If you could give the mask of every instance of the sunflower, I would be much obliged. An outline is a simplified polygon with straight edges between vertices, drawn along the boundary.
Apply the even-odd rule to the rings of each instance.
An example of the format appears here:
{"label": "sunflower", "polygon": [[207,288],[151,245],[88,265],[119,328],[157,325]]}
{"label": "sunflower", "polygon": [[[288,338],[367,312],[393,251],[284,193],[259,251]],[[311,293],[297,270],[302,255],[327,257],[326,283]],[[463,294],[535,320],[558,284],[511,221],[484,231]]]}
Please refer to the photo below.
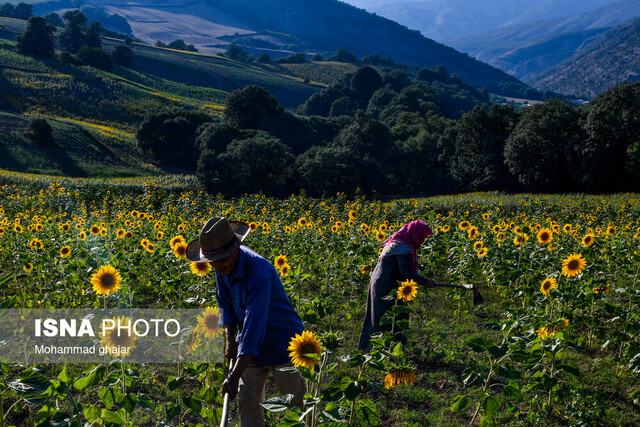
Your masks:
{"label": "sunflower", "polygon": [[99,226],[97,225],[92,225],[89,231],[90,231],[90,233],[96,236],[98,236],[99,235],[101,230]]}
{"label": "sunflower", "polygon": [[380,242],[384,241],[386,239],[386,235],[382,232],[378,232],[376,236],[376,239]]}
{"label": "sunflower", "polygon": [[79,236],[80,240],[84,241],[86,238],[86,232],[83,231],[79,233]]}
{"label": "sunflower", "polygon": [[187,343],[187,353],[193,355],[198,347],[200,346],[200,335],[199,335],[197,330],[193,330],[191,334],[189,334],[189,337]]}
{"label": "sunflower", "polygon": [[119,238],[124,238],[126,234],[126,231],[123,229],[119,229],[118,231],[117,229],[116,236]]}
{"label": "sunflower", "polygon": [[608,226],[606,230],[606,234],[612,236],[614,236],[616,233],[616,228],[613,226]]}
{"label": "sunflower", "polygon": [[33,264],[31,263],[26,263],[23,267],[24,271],[28,273],[30,273],[33,269]]}
{"label": "sunflower", "polygon": [[537,336],[543,340],[545,340],[554,336],[555,336],[555,331],[553,327],[542,326],[537,332]]}
{"label": "sunflower", "polygon": [[384,380],[384,385],[386,389],[389,389],[396,386],[404,384],[413,384],[416,380],[416,376],[414,370],[391,370],[386,376]]}
{"label": "sunflower", "polygon": [[566,233],[571,233],[573,229],[571,224],[565,224],[563,227],[563,231]]}
{"label": "sunflower", "polygon": [[418,285],[414,280],[410,279],[400,283],[402,284],[398,287],[397,294],[397,298],[406,301],[410,301],[416,296],[418,291]]}
{"label": "sunflower", "polygon": [[187,243],[183,236],[181,235],[176,235],[170,239],[170,245],[173,249],[176,245],[181,244],[186,245]]}
{"label": "sunflower", "polygon": [[251,222],[249,225],[250,229],[252,232],[256,230],[258,227],[260,225],[255,222]]}
{"label": "sunflower", "polygon": [[606,294],[611,292],[611,287],[607,285],[608,286],[600,286],[593,289],[593,293],[595,294],[604,293]]}
{"label": "sunflower", "polygon": [[176,257],[180,258],[184,258],[186,257],[186,253],[187,247],[185,244],[178,244],[174,246],[173,247],[173,253]]}
{"label": "sunflower", "polygon": [[14,230],[15,232],[20,234],[21,233],[24,231],[24,228],[18,224],[15,224],[14,226]]}
{"label": "sunflower", "polygon": [[482,249],[478,250],[477,255],[480,259],[481,258],[487,255],[488,251],[487,248],[480,248]]}
{"label": "sunflower", "polygon": [[30,249],[35,250],[39,250],[43,249],[43,243],[40,239],[36,238],[35,238],[30,241]]}
{"label": "sunflower", "polygon": [[197,318],[197,323],[196,332],[208,338],[214,338],[221,334],[222,330],[219,325],[220,313],[218,307],[207,307]]}
{"label": "sunflower", "polygon": [[140,245],[144,248],[146,248],[150,243],[150,242],[147,238],[143,238],[140,243]]}
{"label": "sunflower", "polygon": [[350,210],[348,214],[348,217],[351,219],[356,219],[357,217],[357,212],[354,210]]}
{"label": "sunflower", "polygon": [[581,243],[584,247],[588,247],[592,245],[594,242],[594,235],[592,234],[586,234],[583,238],[581,242]]}
{"label": "sunflower", "polygon": [[548,245],[551,241],[553,238],[553,231],[547,228],[541,228],[537,234],[537,240],[540,244],[544,245]]}
{"label": "sunflower", "polygon": [[572,277],[581,274],[586,266],[586,261],[581,254],[572,254],[563,261],[563,265],[562,274],[567,277]]}
{"label": "sunflower", "polygon": [[211,272],[212,268],[211,264],[207,262],[191,262],[190,268],[192,273],[198,276],[202,276],[206,275]]}
{"label": "sunflower", "polygon": [[467,230],[470,226],[470,223],[467,221],[463,221],[459,223],[459,229],[463,230]]}
{"label": "sunflower", "polygon": [[469,239],[473,240],[477,238],[479,234],[478,232],[478,228],[474,226],[470,226],[467,231],[468,237]]}
{"label": "sunflower", "polygon": [[371,272],[372,271],[372,267],[367,265],[361,268],[360,271],[363,274],[367,274]]}
{"label": "sunflower", "polygon": [[91,280],[93,287],[97,294],[102,295],[102,294],[107,295],[112,292],[114,293],[121,288],[121,275],[115,268],[110,265],[100,266],[97,272],[92,275]]}
{"label": "sunflower", "polygon": [[289,275],[290,267],[287,263],[280,268],[280,272],[281,276],[285,277]]}
{"label": "sunflower", "polygon": [[473,246],[474,246],[474,249],[478,250],[483,248],[484,246],[484,245],[483,241],[476,241]]}
{"label": "sunflower", "polygon": [[293,364],[297,367],[302,366],[309,368],[313,368],[315,365],[319,364],[323,351],[321,343],[313,332],[307,331],[303,331],[302,334],[297,334],[290,341],[288,349],[290,351],[289,355]]}
{"label": "sunflower", "polygon": [[303,217],[301,217],[300,219],[299,217],[298,224],[299,226],[303,227],[307,225],[307,219]]}
{"label": "sunflower", "polygon": [[108,353],[115,357],[127,357],[135,347],[135,341],[138,337],[132,332],[131,323],[131,319],[124,316],[111,318],[114,323],[114,328],[106,328],[104,327],[107,322],[102,322],[101,336],[100,343],[105,349],[105,353]]}
{"label": "sunflower", "polygon": [[489,213],[483,213],[482,216],[484,220],[488,220],[489,218]]}
{"label": "sunflower", "polygon": [[557,282],[555,278],[546,278],[546,279],[542,281],[540,290],[545,296],[549,296],[551,290],[556,289],[557,287]]}
{"label": "sunflower", "polygon": [[516,235],[514,238],[513,242],[515,246],[521,247],[525,245],[526,240],[524,236]]}
{"label": "sunflower", "polygon": [[280,255],[276,257],[274,263],[276,267],[280,269],[281,268],[288,263],[287,257],[284,255]]}
{"label": "sunflower", "polygon": [[150,253],[154,253],[156,249],[155,245],[152,243],[148,243],[146,247],[145,248],[146,251]]}
{"label": "sunflower", "polygon": [[71,248],[68,246],[63,246],[60,250],[60,256],[63,257],[67,257],[69,256],[71,252]]}

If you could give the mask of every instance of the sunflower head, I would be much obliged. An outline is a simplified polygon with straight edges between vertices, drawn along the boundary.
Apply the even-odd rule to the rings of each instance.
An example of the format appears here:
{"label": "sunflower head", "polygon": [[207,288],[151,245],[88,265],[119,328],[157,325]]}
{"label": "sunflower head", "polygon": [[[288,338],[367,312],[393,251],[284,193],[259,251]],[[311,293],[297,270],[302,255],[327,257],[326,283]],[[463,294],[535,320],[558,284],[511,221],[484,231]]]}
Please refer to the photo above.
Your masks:
{"label": "sunflower head", "polygon": [[410,301],[416,297],[418,290],[418,285],[414,280],[410,279],[400,283],[402,284],[398,287],[397,294],[397,298],[404,301]]}
{"label": "sunflower head", "polygon": [[60,250],[60,256],[63,257],[68,257],[71,253],[71,248],[68,246],[63,246]]}
{"label": "sunflower head", "polygon": [[389,371],[384,380],[384,385],[386,389],[388,389],[404,384],[413,384],[416,380],[416,376],[413,370],[404,369],[402,370],[398,369]]}
{"label": "sunflower head", "polygon": [[592,234],[586,234],[583,238],[581,242],[581,243],[584,247],[588,247],[592,245],[594,242],[594,235]]}
{"label": "sunflower head", "polygon": [[286,256],[284,255],[280,255],[276,257],[274,263],[276,267],[280,269],[281,268],[288,263],[288,260]]}
{"label": "sunflower head", "polygon": [[586,266],[586,261],[581,254],[572,254],[563,261],[563,265],[562,274],[567,277],[572,277],[581,274]]}
{"label": "sunflower head", "polygon": [[180,243],[173,246],[173,254],[178,258],[186,258],[186,252],[187,246],[184,244]]}
{"label": "sunflower head", "polygon": [[114,293],[121,288],[121,275],[115,268],[110,265],[100,266],[97,272],[92,275],[91,280],[94,289],[98,295],[107,295],[110,293]]}
{"label": "sunflower head", "polygon": [[469,221],[463,221],[459,223],[459,229],[463,230],[467,230],[470,226],[470,225]]}
{"label": "sunflower head", "polygon": [[537,234],[537,240],[540,244],[544,245],[548,245],[551,241],[553,238],[553,231],[547,228],[542,228]]}
{"label": "sunflower head", "polygon": [[540,289],[544,296],[549,296],[551,291],[552,290],[557,288],[557,282],[555,278],[546,278],[546,279],[542,281]]}
{"label": "sunflower head", "polygon": [[191,262],[190,267],[192,273],[198,276],[204,276],[211,272],[212,268],[211,264],[207,262]]}
{"label": "sunflower head", "polygon": [[100,336],[101,336],[100,343],[105,349],[105,353],[108,353],[115,357],[127,357],[135,347],[135,341],[138,337],[133,331],[132,320],[124,316],[113,317],[110,322],[103,321]]}
{"label": "sunflower head", "polygon": [[219,309],[216,307],[207,307],[197,318],[197,326],[195,332],[208,338],[214,338],[222,333],[222,329],[219,325],[220,315]]}
{"label": "sunflower head", "polygon": [[484,248],[484,247],[479,250],[478,249],[477,256],[480,258],[482,258],[486,256],[488,252],[487,248]]}
{"label": "sunflower head", "polygon": [[177,235],[170,239],[170,245],[173,249],[176,245],[181,244],[182,244],[186,246],[187,242],[186,241],[182,235]]}
{"label": "sunflower head", "polygon": [[303,366],[307,368],[312,368],[320,363],[320,359],[323,353],[323,349],[321,343],[313,332],[307,331],[303,331],[302,334],[297,334],[290,341],[288,349],[290,352],[289,356],[290,356],[292,362],[296,367]]}

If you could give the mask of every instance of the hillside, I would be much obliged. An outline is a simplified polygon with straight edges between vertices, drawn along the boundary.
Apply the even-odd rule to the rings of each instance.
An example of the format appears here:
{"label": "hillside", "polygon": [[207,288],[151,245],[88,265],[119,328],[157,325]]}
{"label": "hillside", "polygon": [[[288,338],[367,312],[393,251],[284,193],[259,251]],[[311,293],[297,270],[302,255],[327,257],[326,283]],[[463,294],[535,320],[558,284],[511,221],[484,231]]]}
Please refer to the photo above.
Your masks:
{"label": "hillside", "polygon": [[112,133],[87,124],[83,125],[70,121],[48,120],[53,129],[51,142],[45,144],[35,142],[25,134],[28,128],[29,119],[0,111],[0,169],[20,172],[77,177],[99,177],[144,176],[157,172],[132,159],[127,160],[107,146],[104,141],[109,141]]}
{"label": "hillside", "polygon": [[[124,16],[131,27],[133,36],[152,44],[158,40],[181,39],[204,52],[218,53],[224,49],[231,39],[243,35],[248,46],[264,45],[270,47],[259,47],[260,51],[282,56],[298,49],[311,52],[332,53],[340,47],[345,47],[358,57],[377,54],[381,57],[390,57],[394,62],[425,67],[431,67],[443,64],[450,73],[456,73],[464,80],[479,88],[486,87],[491,91],[502,95],[535,94],[521,82],[503,72],[423,36],[417,31],[409,29],[397,23],[336,0],[317,2],[310,0],[295,1],[291,0],[241,0],[230,2],[225,0],[203,1],[184,1],[168,3],[146,0],[130,4],[91,0],[87,4],[100,6],[110,13]],[[37,15],[69,8],[68,2],[42,3],[36,10]]]}
{"label": "hillside", "polygon": [[347,2],[420,31],[425,36],[446,44],[452,39],[487,32],[501,27],[571,16],[592,10],[615,1],[615,0],[496,0],[489,1],[464,0],[347,0]]}
{"label": "hillside", "polygon": [[447,41],[454,47],[515,76],[525,81],[530,81],[530,76],[561,62],[592,41],[599,35],[616,25],[640,15],[640,2],[633,0],[621,0],[581,14],[559,19],[538,21],[506,26],[489,32],[454,38]]}
{"label": "hillside", "polygon": [[555,66],[527,80],[540,89],[556,91],[560,93],[571,94],[582,97],[591,98],[625,81],[640,81],[640,18],[636,18],[612,28],[587,46],[579,50],[572,56]]}

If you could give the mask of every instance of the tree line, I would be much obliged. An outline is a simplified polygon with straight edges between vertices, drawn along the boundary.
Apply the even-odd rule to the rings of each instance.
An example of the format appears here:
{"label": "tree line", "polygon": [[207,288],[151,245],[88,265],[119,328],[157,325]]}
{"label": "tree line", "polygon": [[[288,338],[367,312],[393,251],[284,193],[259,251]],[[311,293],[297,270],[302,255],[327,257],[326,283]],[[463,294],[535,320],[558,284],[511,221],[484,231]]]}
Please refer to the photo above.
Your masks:
{"label": "tree line", "polygon": [[413,78],[398,70],[383,73],[366,65],[312,96],[294,114],[286,111],[266,89],[254,85],[235,90],[228,95],[223,118],[218,120],[203,114],[181,111],[150,116],[140,124],[136,135],[140,149],[152,159],[171,166],[194,170],[209,192],[237,195],[247,192],[261,192],[272,195],[285,195],[302,191],[315,196],[332,195],[338,192],[375,196],[397,194],[434,195],[469,191],[596,192],[639,191],[640,184],[640,83],[624,83],[582,106],[575,106],[562,99],[548,99],[542,103],[517,109],[512,105],[489,102],[488,94],[470,87],[442,67],[419,70]]}
{"label": "tree line", "polygon": [[[16,38],[16,51],[22,54],[52,59],[56,58],[61,62],[76,65],[87,65],[108,71],[112,70],[114,65],[131,66],[133,62],[133,51],[128,46],[118,45],[110,52],[105,51],[102,46],[101,38],[103,30],[100,22],[96,21],[89,23],[87,18],[80,10],[69,10],[61,17],[53,12],[45,17],[30,16],[24,29]],[[62,51],[56,56],[56,43]],[[58,35],[57,27],[64,25]]]}

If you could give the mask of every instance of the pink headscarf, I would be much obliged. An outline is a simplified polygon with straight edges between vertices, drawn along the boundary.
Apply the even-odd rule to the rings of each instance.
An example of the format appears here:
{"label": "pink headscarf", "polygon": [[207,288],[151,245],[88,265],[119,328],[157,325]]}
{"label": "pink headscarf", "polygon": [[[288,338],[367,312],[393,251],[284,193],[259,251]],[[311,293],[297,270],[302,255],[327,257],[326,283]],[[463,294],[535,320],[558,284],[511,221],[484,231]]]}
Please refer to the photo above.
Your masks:
{"label": "pink headscarf", "polygon": [[425,239],[433,234],[433,233],[428,224],[420,220],[416,220],[404,225],[399,231],[398,231],[392,235],[384,242],[384,248],[393,243],[398,243],[406,245],[413,249],[413,258],[412,267],[416,272],[418,268],[418,261],[416,252],[421,246]]}

